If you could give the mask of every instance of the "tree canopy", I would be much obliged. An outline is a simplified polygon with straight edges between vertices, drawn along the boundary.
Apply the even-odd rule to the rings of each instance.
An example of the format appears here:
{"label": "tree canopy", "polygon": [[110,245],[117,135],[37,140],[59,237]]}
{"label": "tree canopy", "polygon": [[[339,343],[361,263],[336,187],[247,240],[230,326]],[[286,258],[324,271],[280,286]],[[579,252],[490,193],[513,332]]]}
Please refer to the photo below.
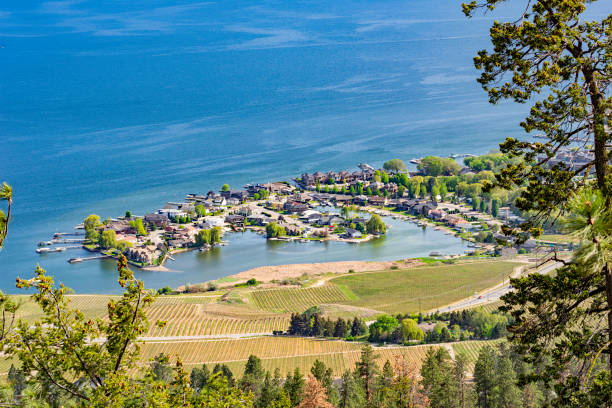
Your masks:
{"label": "tree canopy", "polygon": [[404,162],[400,159],[392,159],[388,161],[387,161],[383,164],[383,168],[388,171],[394,173],[406,172],[407,168]]}

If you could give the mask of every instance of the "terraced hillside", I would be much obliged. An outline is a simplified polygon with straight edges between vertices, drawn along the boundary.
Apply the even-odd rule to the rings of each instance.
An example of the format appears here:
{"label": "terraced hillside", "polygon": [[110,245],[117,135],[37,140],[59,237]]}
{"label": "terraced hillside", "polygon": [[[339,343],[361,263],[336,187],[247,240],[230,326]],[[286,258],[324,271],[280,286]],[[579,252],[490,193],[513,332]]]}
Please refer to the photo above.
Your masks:
{"label": "terraced hillside", "polygon": [[[246,361],[251,353],[262,359],[264,368],[271,370],[279,368],[282,374],[294,370],[297,366],[303,373],[308,371],[317,358],[333,369],[335,375],[340,375],[347,369],[353,369],[360,356],[362,344],[335,340],[308,339],[304,338],[265,336],[261,337],[244,339],[168,342],[147,342],[142,349],[143,357],[145,361],[162,352],[172,356],[180,355],[185,365],[188,369],[204,364],[226,363],[237,374],[242,373]],[[401,354],[416,366],[420,367],[421,362],[429,346],[414,346],[410,347],[382,347],[375,350],[379,357],[377,361],[382,366],[386,360],[394,361],[394,355]]]}

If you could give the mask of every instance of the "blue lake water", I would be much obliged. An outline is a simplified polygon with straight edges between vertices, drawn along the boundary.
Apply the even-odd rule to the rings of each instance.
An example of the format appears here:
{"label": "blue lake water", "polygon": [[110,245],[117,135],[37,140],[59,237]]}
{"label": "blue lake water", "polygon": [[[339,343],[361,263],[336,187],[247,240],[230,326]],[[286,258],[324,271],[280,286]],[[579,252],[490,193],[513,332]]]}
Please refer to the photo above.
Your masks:
{"label": "blue lake water", "polygon": [[[91,1],[24,2],[11,0],[0,3],[0,177],[14,186],[14,217],[6,244],[0,255],[0,289],[13,292],[15,276],[30,277],[37,261],[62,282],[82,292],[113,292],[113,263],[97,262],[67,265],[66,254],[39,256],[33,252],[38,241],[49,239],[52,232],[69,230],[91,212],[105,217],[123,214],[128,209],[137,215],[157,208],[170,200],[180,200],[187,192],[205,192],[226,183],[238,187],[246,183],[288,178],[305,171],[352,169],[359,161],[377,165],[390,158],[408,159],[429,154],[486,153],[505,137],[521,135],[518,123],[528,107],[511,104],[489,105],[477,82],[471,59],[478,49],[488,46],[487,31],[494,18],[515,17],[519,10],[503,9],[497,13],[468,20],[461,15],[459,1],[296,2],[248,1],[205,3],[154,0],[106,3]],[[421,243],[438,240],[411,234],[401,245],[375,244],[357,247],[338,244],[270,247],[258,237],[231,238],[231,245],[207,256],[188,254],[177,259],[176,266],[183,274],[139,274],[149,286],[200,281],[204,275],[219,276],[259,264],[346,259],[384,259],[429,252]]]}

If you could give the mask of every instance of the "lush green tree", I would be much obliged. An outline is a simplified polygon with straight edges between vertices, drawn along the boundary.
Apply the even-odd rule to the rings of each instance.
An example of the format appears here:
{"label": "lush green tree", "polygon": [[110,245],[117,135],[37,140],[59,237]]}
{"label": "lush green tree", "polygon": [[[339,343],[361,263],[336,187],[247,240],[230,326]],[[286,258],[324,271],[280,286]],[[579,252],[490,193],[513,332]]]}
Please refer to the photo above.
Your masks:
{"label": "lush green tree", "polygon": [[190,374],[190,380],[191,386],[195,391],[199,393],[205,386],[210,378],[211,374],[206,364],[203,364],[201,368],[197,367],[193,368]]}
{"label": "lush green tree", "polygon": [[147,232],[143,222],[143,218],[137,218],[135,219],[130,221],[129,223],[131,227],[135,230],[137,235],[143,236],[147,236]]}
{"label": "lush green tree", "polygon": [[230,368],[225,364],[221,364],[217,363],[213,369],[213,375],[219,373],[221,373],[227,380],[227,382],[230,387],[234,387],[235,384],[235,380],[232,372]]}
{"label": "lush green tree", "polygon": [[211,236],[211,229],[203,229],[199,231],[198,232],[196,236],[196,245],[199,246],[208,245],[212,243]]}
{"label": "lush green tree", "polygon": [[268,238],[273,238],[280,237],[286,235],[285,229],[274,222],[272,222],[266,225],[266,234]]}
{"label": "lush green tree", "polygon": [[385,234],[386,232],[386,225],[378,214],[372,214],[371,218],[367,221],[366,226],[367,232],[370,234]]}
{"label": "lush green tree", "polygon": [[126,219],[130,219],[132,216],[131,212],[128,209],[125,213],[125,217]]}
{"label": "lush green tree", "polygon": [[195,207],[196,215],[197,213],[198,217],[203,217],[207,215],[207,212],[205,207],[201,204],[200,204]]}
{"label": "lush green tree", "polygon": [[397,319],[393,316],[387,315],[382,315],[377,318],[375,322],[370,325],[369,329],[370,333],[369,340],[373,342],[378,341],[385,341],[390,339],[391,334],[399,324]]}
{"label": "lush green tree", "polygon": [[116,232],[113,230],[104,230],[100,235],[99,241],[98,243],[101,248],[106,249],[114,248],[115,247],[117,243],[116,238]]}
{"label": "lush green tree", "polygon": [[210,231],[211,231],[211,242],[212,244],[219,243],[221,242],[222,230],[222,228],[218,226],[214,226]]}
{"label": "lush green tree", "polygon": [[389,183],[389,176],[387,172],[383,171],[381,173],[381,181],[386,184],[387,183]]}
{"label": "lush green tree", "polygon": [[459,173],[461,166],[452,159],[448,158],[442,158],[434,156],[427,156],[421,160],[421,162],[417,166],[418,170],[422,172],[423,174],[435,177],[443,175],[454,175]]}
{"label": "lush green tree", "polygon": [[336,322],[334,330],[334,337],[336,337],[343,338],[347,336],[348,332],[348,327],[345,320],[341,318],[339,318]]}
{"label": "lush green tree", "polygon": [[[509,138],[500,146],[502,153],[524,159],[518,163],[507,164],[497,177],[496,185],[506,188],[522,188],[515,204],[518,209],[531,215],[519,230],[505,229],[519,238],[527,239],[526,230],[537,236],[541,227],[564,212],[572,212],[586,224],[576,230],[588,239],[573,261],[552,277],[529,277],[516,282],[515,291],[506,298],[518,323],[511,330],[528,358],[536,361],[551,360],[546,369],[531,378],[555,383],[556,404],[570,403],[585,406],[610,406],[610,389],[612,381],[612,271],[609,254],[611,227],[603,228],[612,200],[609,158],[612,134],[607,127],[612,116],[610,31],[612,14],[594,19],[586,13],[592,1],[539,0],[526,3],[522,14],[506,22],[495,21],[490,33],[494,49],[480,51],[475,59],[475,66],[482,71],[480,81],[493,103],[505,98],[521,103],[532,102],[532,109],[521,125],[526,131],[541,134],[544,140],[521,140]],[[584,158],[580,164],[565,162],[552,164],[559,150],[576,146]],[[485,0],[464,5],[464,12],[471,16],[480,7],[495,9],[500,0]],[[597,372],[596,364],[602,354],[608,365],[607,372]],[[595,372],[574,368],[595,366]],[[589,197],[580,192],[586,185]],[[581,204],[576,204],[574,197],[582,197]]]}
{"label": "lush green tree", "polygon": [[221,187],[221,191],[225,192],[230,190],[230,188],[229,184],[223,184],[222,189]]}
{"label": "lush green tree", "polygon": [[97,242],[99,238],[99,234],[97,228],[102,225],[101,220],[99,216],[94,214],[90,214],[87,218],[86,217],[83,223],[86,234],[86,239],[87,239],[93,242]]}
{"label": "lush green tree", "polygon": [[493,407],[493,394],[495,385],[496,371],[496,355],[494,349],[488,345],[480,349],[474,370],[474,377],[476,385],[476,389],[478,405],[479,408],[489,408]]}
{"label": "lush green tree", "polygon": [[262,367],[262,363],[260,359],[254,355],[250,355],[244,369],[243,377],[239,380],[238,385],[242,391],[246,393],[250,392],[254,395],[256,400],[259,398],[265,375],[264,371]]}
{"label": "lush green tree", "polygon": [[517,384],[517,378],[511,361],[508,354],[497,356],[496,367],[495,385],[491,396],[492,406],[496,407],[511,408],[522,408],[521,392]]}
{"label": "lush green tree", "polygon": [[408,318],[402,320],[400,325],[401,341],[404,342],[412,340],[420,341],[424,339],[424,334],[423,330],[419,327],[417,322],[414,319]]}
{"label": "lush green tree", "polygon": [[[28,381],[40,381],[51,384],[87,406],[93,401],[104,401],[111,396],[123,395],[123,389],[117,387],[117,382],[128,381],[129,371],[135,366],[139,353],[138,337],[147,331],[149,324],[145,311],[154,301],[153,293],[143,287],[142,282],[135,280],[132,273],[127,267],[127,260],[121,255],[118,264],[119,282],[124,291],[120,298],[109,300],[107,318],[89,318],[77,309],[71,308],[66,294],[69,289],[63,286],[55,287],[52,280],[40,266],[36,268],[36,276],[29,280],[17,278],[17,288],[36,290],[31,299],[42,309],[42,318],[38,321],[19,320],[3,344],[5,354],[17,358]],[[84,378],[93,389],[91,393],[85,392],[74,378]],[[95,339],[104,339],[104,341],[91,341]],[[133,390],[124,389],[128,394]]]}
{"label": "lush green tree", "polygon": [[403,173],[407,172],[407,169],[405,163],[400,159],[391,159],[383,164],[383,168],[388,171],[392,173]]}
{"label": "lush green tree", "polygon": [[129,248],[133,247],[133,243],[129,241],[123,240],[118,240],[120,241],[116,241],[115,248],[117,248],[120,252],[125,253],[125,251]]}
{"label": "lush green tree", "polygon": [[481,202],[480,198],[478,197],[473,197],[472,200],[472,210],[476,211],[480,208]]}

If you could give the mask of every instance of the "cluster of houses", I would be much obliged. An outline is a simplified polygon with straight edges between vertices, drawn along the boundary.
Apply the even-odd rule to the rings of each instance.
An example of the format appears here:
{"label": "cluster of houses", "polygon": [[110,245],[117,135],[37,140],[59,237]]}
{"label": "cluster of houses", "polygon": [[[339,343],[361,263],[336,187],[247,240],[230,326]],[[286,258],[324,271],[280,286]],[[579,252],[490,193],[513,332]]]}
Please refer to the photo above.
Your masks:
{"label": "cluster of houses", "polygon": [[386,192],[393,197],[399,191],[399,186],[393,182],[384,183],[375,179],[376,170],[367,164],[359,164],[360,170],[355,172],[343,171],[338,172],[330,171],[326,173],[316,172],[312,174],[306,173],[302,174],[301,177],[295,180],[304,190],[311,191],[316,191],[318,185],[335,185],[349,189],[352,187],[356,189],[359,185],[365,188],[370,188],[374,191]]}
{"label": "cluster of houses", "polygon": [[[352,172],[346,171],[308,174],[304,173],[296,182],[300,189],[286,182],[277,182],[261,184],[248,184],[239,190],[227,189],[218,192],[210,191],[206,195],[188,194],[184,202],[170,202],[155,212],[142,217],[144,225],[149,231],[158,230],[158,234],[149,234],[145,237],[137,236],[128,219],[113,220],[103,227],[116,231],[118,241],[127,241],[133,245],[124,252],[129,259],[143,265],[152,265],[164,252],[194,246],[199,230],[217,227],[234,229],[241,229],[247,226],[263,227],[274,221],[283,228],[288,236],[299,236],[317,231],[331,231],[336,227],[342,227],[340,238],[350,239],[361,238],[365,232],[363,227],[367,220],[360,218],[346,219],[336,214],[326,214],[318,211],[316,207],[329,205],[339,207],[349,205],[394,208],[412,215],[425,217],[440,222],[457,231],[478,231],[481,227],[480,222],[469,222],[470,214],[456,214],[439,207],[437,202],[423,199],[409,199],[397,196],[398,186],[394,183],[381,183],[375,175],[376,170],[367,164],[359,164],[359,171]],[[363,195],[317,192],[317,185],[324,184],[369,187],[373,190],[393,193],[382,195]],[[262,197],[264,209],[276,212],[275,216],[264,211],[253,212],[254,207],[246,202],[256,200],[261,204]],[[499,215],[509,221],[515,221],[509,210],[502,208]],[[200,205],[206,209],[207,215],[203,217]]]}

